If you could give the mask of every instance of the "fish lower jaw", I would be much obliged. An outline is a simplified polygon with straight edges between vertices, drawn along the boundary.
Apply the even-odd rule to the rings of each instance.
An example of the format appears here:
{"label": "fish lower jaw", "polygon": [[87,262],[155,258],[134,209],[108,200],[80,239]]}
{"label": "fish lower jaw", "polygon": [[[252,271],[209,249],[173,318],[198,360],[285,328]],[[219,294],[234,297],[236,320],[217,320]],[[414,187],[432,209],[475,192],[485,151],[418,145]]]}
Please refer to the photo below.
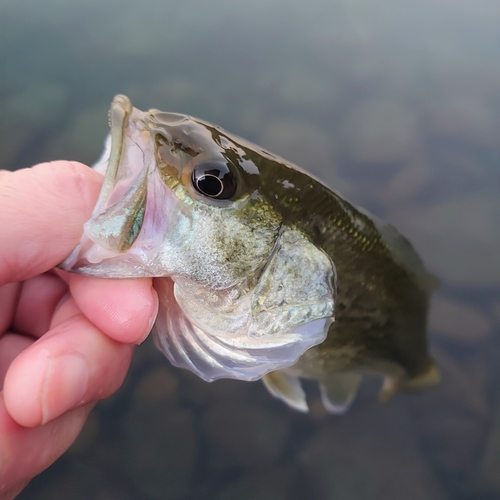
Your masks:
{"label": "fish lower jaw", "polygon": [[[101,278],[130,278],[157,277],[159,273],[153,264],[149,262],[142,257],[132,252],[120,253],[107,249],[95,243],[86,237],[79,246],[72,252],[73,253],[58,266],[62,269],[83,275]],[[160,277],[166,276],[166,272],[161,272]]]}

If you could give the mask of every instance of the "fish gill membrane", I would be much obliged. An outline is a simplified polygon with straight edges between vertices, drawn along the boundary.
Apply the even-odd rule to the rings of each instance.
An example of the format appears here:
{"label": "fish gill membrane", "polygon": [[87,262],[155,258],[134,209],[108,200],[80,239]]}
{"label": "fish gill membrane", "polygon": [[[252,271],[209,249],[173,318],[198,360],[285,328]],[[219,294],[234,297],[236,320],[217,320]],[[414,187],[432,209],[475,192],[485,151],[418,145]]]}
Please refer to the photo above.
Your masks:
{"label": "fish gill membrane", "polygon": [[105,151],[93,168],[105,176],[100,196],[79,244],[59,266],[64,270],[101,278],[127,278],[152,277],[161,304],[153,332],[156,345],[175,366],[190,370],[206,381],[227,378],[250,381],[261,379],[270,393],[298,411],[308,412],[308,402],[300,378],[317,379],[324,407],[333,414],[344,413],[352,403],[364,373],[384,376],[380,399],[385,401],[399,389],[412,391],[439,383],[439,373],[427,350],[426,321],[429,298],[436,284],[409,243],[397,230],[354,206],[305,171],[213,125],[185,115],[151,110],[145,113],[133,107],[128,97],[117,95],[113,101],[109,114],[111,131],[105,143]]}

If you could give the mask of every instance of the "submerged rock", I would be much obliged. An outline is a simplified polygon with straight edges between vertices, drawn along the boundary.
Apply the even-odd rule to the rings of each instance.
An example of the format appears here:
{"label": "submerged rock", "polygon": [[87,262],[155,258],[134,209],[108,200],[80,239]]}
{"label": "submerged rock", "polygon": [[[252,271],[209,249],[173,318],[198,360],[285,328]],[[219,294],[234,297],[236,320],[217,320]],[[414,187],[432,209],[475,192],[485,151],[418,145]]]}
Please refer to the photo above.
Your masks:
{"label": "submerged rock", "polygon": [[139,381],[134,391],[134,405],[148,404],[152,402],[172,399],[176,395],[178,382],[176,377],[172,373],[166,366],[160,366],[149,373]]}
{"label": "submerged rock", "polygon": [[496,405],[495,412],[495,418],[490,432],[488,436],[486,446],[481,461],[479,476],[479,485],[484,488],[500,495],[500,402]]}
{"label": "submerged rock", "polygon": [[250,467],[266,467],[276,462],[282,453],[285,440],[289,432],[289,423],[272,411],[248,401],[240,404],[228,402],[224,402],[209,409],[202,418],[202,429],[210,451],[210,460],[213,466],[219,468],[235,466]]}
{"label": "submerged rock", "polygon": [[[435,469],[440,471],[451,479],[447,489],[452,493],[451,499],[466,483],[471,488],[473,481],[473,476],[477,470],[477,461],[485,440],[489,419],[489,406],[486,389],[486,377],[481,362],[464,363],[455,359],[449,354],[434,346],[435,359],[441,371],[442,381],[440,385],[420,397],[412,397],[410,402],[423,449],[426,449],[430,461]],[[460,483],[456,482],[456,477],[460,477]]]}
{"label": "submerged rock", "polygon": [[175,500],[183,498],[189,491],[194,471],[197,449],[193,415],[187,410],[175,408],[167,402],[159,404],[134,406],[124,420],[125,440],[123,444],[124,448],[117,458],[121,465],[122,471],[135,486],[137,493],[137,498],[143,498],[165,500]]}
{"label": "submerged rock", "polygon": [[249,473],[225,488],[217,498],[217,500],[292,500],[298,498],[294,493],[294,470],[279,468],[274,468],[263,472]]}
{"label": "submerged rock", "polygon": [[310,498],[321,500],[339,499],[346,500],[372,500],[377,497],[386,500],[441,500],[445,498],[438,483],[420,454],[419,446],[412,421],[408,414],[402,407],[396,408],[391,404],[371,407],[369,412],[350,413],[347,418],[332,419],[311,439],[299,456],[308,476],[311,493]]}
{"label": "submerged rock", "polygon": [[436,133],[453,137],[461,141],[472,142],[480,146],[498,149],[498,126],[494,108],[487,101],[481,91],[478,96],[470,95],[470,87],[459,92],[455,92],[448,96],[441,102],[430,110],[429,114],[431,125]]}
{"label": "submerged rock", "polygon": [[382,193],[380,193],[379,201],[387,206],[396,203],[406,202],[409,200],[414,200],[421,192],[432,180],[432,168],[428,161],[424,159],[415,159],[393,176],[388,183]]}
{"label": "submerged rock", "polygon": [[100,430],[100,424],[97,412],[91,412],[87,418],[87,420],[81,432],[71,447],[68,451],[68,454],[80,454],[92,449],[98,439]]}

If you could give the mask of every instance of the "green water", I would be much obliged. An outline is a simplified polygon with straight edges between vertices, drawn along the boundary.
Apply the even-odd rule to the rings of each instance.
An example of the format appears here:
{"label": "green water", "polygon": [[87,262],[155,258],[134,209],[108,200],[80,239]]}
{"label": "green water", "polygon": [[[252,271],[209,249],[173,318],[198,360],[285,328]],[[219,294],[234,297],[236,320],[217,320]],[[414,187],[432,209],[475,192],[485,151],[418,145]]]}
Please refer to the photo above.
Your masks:
{"label": "green water", "polygon": [[350,199],[396,225],[414,244],[442,285],[433,303],[429,324],[433,350],[443,375],[442,385],[417,397],[398,395],[385,405],[376,403],[374,382],[365,383],[351,411],[341,418],[324,415],[315,388],[310,386],[312,414],[303,416],[271,398],[260,383],[225,381],[208,384],[172,366],[148,343],[139,347],[126,383],[115,396],[99,404],[72,449],[27,487],[20,499],[315,500],[442,500],[487,500],[500,498],[500,149],[500,5],[497,0],[419,0],[320,0],[186,1],[146,0],[141,2],[37,0],[0,1],[0,167],[13,169],[52,159],[66,158],[91,163],[98,157],[107,128],[107,110],[114,94],[125,93],[139,109],[155,108],[195,115],[247,138],[309,170]]}

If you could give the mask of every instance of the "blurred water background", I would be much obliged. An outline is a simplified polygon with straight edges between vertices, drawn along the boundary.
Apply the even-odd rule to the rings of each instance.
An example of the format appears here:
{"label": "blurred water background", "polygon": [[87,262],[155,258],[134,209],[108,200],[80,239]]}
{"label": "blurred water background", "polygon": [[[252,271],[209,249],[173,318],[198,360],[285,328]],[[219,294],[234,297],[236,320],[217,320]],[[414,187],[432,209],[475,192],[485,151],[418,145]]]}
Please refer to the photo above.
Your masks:
{"label": "blurred water background", "polygon": [[92,413],[82,435],[67,454],[29,485],[20,499],[315,500],[443,500],[491,500],[500,498],[500,6],[499,0],[250,0],[144,0],[135,3],[112,0],[0,0],[0,168],[14,169],[47,160],[65,158],[91,163],[99,156],[107,129],[107,111],[113,95],[124,92],[141,110],[152,107],[195,115],[247,138],[309,170],[350,199],[396,225],[412,241],[442,285],[433,302],[429,325],[434,353],[444,377],[441,385],[418,396],[398,395],[386,404],[378,405],[368,382],[348,415],[334,418],[323,413],[317,394],[311,390],[311,415],[296,413],[268,395],[261,383],[221,381],[208,385],[189,373],[174,368],[148,343],[139,347],[124,387]]}

